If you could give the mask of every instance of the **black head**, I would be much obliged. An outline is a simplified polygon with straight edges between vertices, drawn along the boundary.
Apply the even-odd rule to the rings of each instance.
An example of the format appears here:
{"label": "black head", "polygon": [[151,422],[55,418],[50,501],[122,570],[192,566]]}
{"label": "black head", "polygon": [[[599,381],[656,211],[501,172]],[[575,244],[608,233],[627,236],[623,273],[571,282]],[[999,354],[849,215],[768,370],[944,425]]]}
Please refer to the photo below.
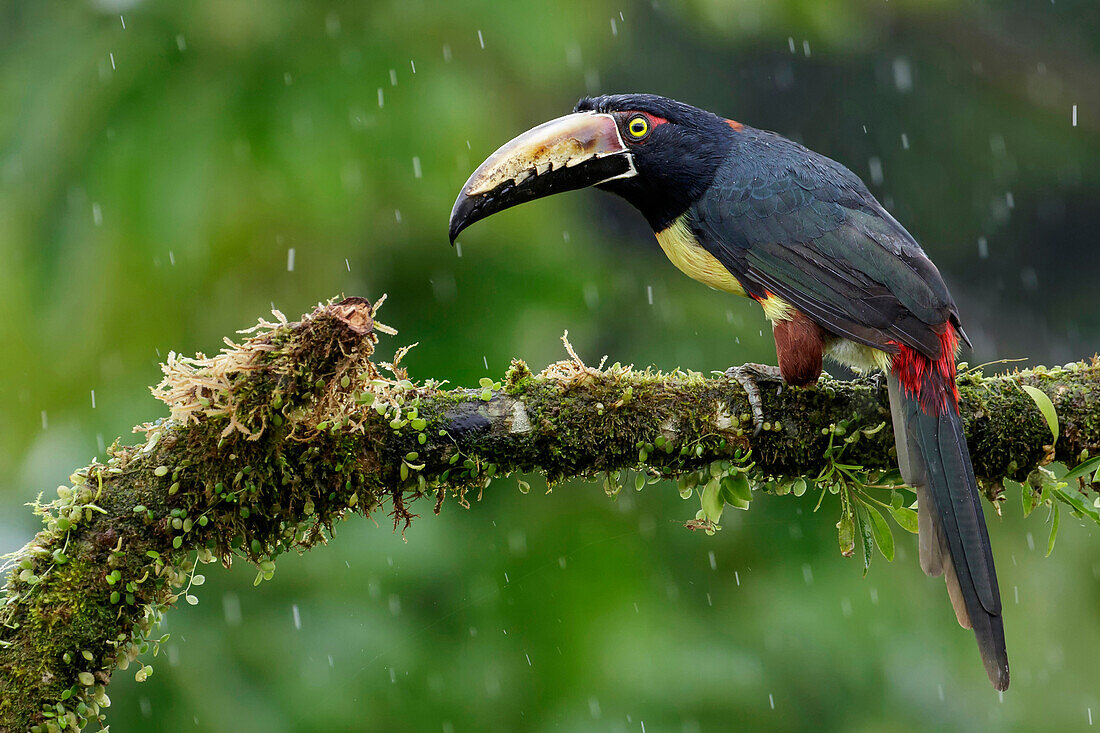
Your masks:
{"label": "black head", "polygon": [[[638,176],[618,179],[597,186],[626,198],[644,215],[656,231],[663,230],[701,196],[713,179],[715,172],[730,151],[733,130],[728,121],[710,112],[677,101],[651,94],[621,94],[582,98],[575,107],[576,112],[610,113],[618,122],[622,136],[633,156]],[[643,126],[647,132],[640,136],[632,135],[632,124],[638,132]]]}
{"label": "black head", "polygon": [[701,196],[713,179],[716,170],[728,154],[738,125],[704,110],[648,93],[585,97],[578,102],[573,114],[542,124],[507,143],[482,164],[468,180],[456,202],[450,221],[451,241],[471,223],[510,206],[558,192],[593,186],[621,195],[642,212],[656,232],[664,229]]}

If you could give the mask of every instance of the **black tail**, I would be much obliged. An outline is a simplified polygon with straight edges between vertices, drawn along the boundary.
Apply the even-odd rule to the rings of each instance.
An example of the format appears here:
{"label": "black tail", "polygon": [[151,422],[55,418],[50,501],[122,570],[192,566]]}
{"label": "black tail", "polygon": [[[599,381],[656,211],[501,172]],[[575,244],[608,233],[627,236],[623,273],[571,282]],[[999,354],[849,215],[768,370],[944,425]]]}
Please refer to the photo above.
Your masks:
{"label": "black tail", "polygon": [[[918,501],[920,565],[929,576],[944,575],[950,597],[960,625],[973,629],[989,678],[996,690],[1006,690],[1009,684],[1009,669],[1001,613],[1002,607],[986,524],[960,417],[952,399],[945,409],[925,411],[915,395],[902,388],[896,375],[891,374],[888,381],[891,408],[900,468],[904,480],[915,489]],[[943,379],[934,369],[925,379]]]}

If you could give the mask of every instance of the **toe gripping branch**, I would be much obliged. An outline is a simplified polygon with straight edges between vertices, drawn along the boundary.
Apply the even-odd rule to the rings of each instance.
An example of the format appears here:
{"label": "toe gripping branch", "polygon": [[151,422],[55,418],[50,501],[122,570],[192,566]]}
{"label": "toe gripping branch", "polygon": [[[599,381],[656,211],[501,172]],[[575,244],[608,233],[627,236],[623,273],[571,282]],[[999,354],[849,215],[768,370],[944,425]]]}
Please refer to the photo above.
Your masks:
{"label": "toe gripping branch", "polygon": [[764,421],[764,416],[760,389],[757,380],[780,381],[779,391],[783,386],[783,380],[778,366],[755,363],[748,363],[743,365],[728,368],[723,374],[728,378],[736,380],[743,388],[749,403],[754,425],[754,434],[760,434]]}

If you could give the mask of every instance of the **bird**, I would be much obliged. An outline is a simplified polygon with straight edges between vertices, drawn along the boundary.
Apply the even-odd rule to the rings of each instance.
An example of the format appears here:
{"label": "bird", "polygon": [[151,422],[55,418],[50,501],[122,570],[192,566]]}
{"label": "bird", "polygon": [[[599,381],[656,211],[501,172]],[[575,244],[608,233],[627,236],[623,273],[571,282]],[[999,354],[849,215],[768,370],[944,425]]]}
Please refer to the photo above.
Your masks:
{"label": "bird", "polygon": [[[973,630],[988,677],[996,691],[1009,688],[1009,669],[1002,617],[1002,606],[990,541],[958,405],[955,364],[960,343],[971,345],[942,276],[912,235],[877,201],[860,178],[842,164],[782,136],[665,97],[649,94],[609,94],[581,98],[571,113],[537,126],[504,144],[473,172],[459,193],[449,220],[450,243],[469,225],[509,207],[561,192],[593,187],[621,196],[644,216],[669,260],[688,276],[712,288],[756,300],[772,324],[779,368],[747,365],[758,374],[776,374],[789,386],[807,386],[819,380],[825,355],[860,372],[879,371],[886,375],[900,474],[917,495],[919,564],[928,576],[943,575],[959,625]],[[729,372],[746,386],[759,425],[759,396],[743,367]]]}

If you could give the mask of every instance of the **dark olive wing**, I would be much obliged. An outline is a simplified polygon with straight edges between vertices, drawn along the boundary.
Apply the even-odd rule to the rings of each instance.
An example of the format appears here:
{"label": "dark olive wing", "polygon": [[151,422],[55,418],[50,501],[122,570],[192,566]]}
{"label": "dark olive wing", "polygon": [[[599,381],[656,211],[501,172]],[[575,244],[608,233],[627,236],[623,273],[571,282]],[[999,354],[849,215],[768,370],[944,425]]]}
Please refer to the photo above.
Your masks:
{"label": "dark olive wing", "polygon": [[777,135],[745,128],[706,194],[689,211],[690,224],[699,242],[739,279],[749,293],[762,298],[770,293],[792,304],[828,331],[880,349],[896,352],[896,344],[906,344],[933,358],[938,357],[943,323],[957,320],[956,308],[938,271],[909,234],[877,202],[853,173],[839,164]]}

